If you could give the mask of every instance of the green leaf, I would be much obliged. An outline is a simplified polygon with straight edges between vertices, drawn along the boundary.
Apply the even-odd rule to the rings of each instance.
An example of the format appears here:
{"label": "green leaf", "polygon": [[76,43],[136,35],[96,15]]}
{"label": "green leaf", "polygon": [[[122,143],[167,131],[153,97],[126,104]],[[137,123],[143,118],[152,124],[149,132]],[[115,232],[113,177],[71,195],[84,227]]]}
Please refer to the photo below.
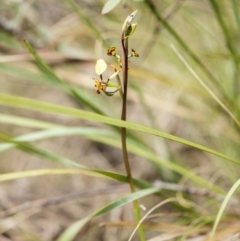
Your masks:
{"label": "green leaf", "polygon": [[11,115],[3,114],[0,113],[0,123],[2,123],[10,125],[16,125],[24,127],[31,128],[47,129],[63,127],[64,126],[60,126],[62,125],[47,122],[34,119],[27,118],[15,116]]}
{"label": "green leaf", "polygon": [[142,132],[157,136],[187,145],[195,148],[212,154],[225,159],[234,163],[240,166],[240,161],[236,160],[225,155],[219,152],[213,150],[209,148],[187,140],[165,133],[151,128],[134,123],[120,120],[85,111],[76,109],[47,103],[30,99],[8,95],[0,94],[0,104],[10,106],[30,109],[36,111],[40,111],[70,116],[78,118],[92,121],[99,122],[119,127],[125,127],[125,128]]}
{"label": "green leaf", "polygon": [[109,12],[115,8],[121,1],[122,0],[108,0],[105,4],[102,10],[102,14],[105,14]]}
{"label": "green leaf", "polygon": [[[23,135],[13,139],[14,141],[21,142],[29,142],[42,140],[55,137],[68,135],[69,136],[73,135],[90,136],[100,136],[109,135],[109,132],[105,130],[100,130],[95,128],[77,127],[72,127],[70,128],[65,127],[61,128],[56,128],[49,130],[40,131]],[[18,145],[18,143],[11,142],[13,143],[1,143],[0,146],[0,152],[2,152],[10,149]]]}
{"label": "green leaf", "polygon": [[112,210],[120,207],[134,201],[151,194],[158,192],[160,190],[157,188],[148,188],[150,189],[145,189],[128,195],[113,202],[100,209],[92,214],[91,214],[83,219],[75,223],[67,229],[64,232],[57,240],[58,241],[70,241],[74,239],[74,238],[82,227],[90,220],[94,217],[95,217],[108,212]]}
{"label": "green leaf", "polygon": [[27,40],[24,39],[23,42],[24,45],[27,49],[33,56],[35,59],[38,66],[43,72],[47,74],[51,77],[53,81],[63,83],[63,82],[54,72],[41,58],[35,50],[30,44]]}
{"label": "green leaf", "polygon": [[[122,182],[128,183],[128,177],[124,175],[112,172],[104,171],[96,169],[91,169],[85,166],[71,160],[67,158],[63,157],[51,152],[35,147],[25,142],[26,141],[33,140],[34,138],[38,139],[36,138],[42,139],[39,137],[44,136],[40,133],[34,133],[25,135],[18,138],[12,139],[8,136],[0,133],[0,139],[1,139],[9,143],[4,143],[0,145],[1,147],[0,146],[1,151],[4,151],[8,149],[13,147],[17,147],[22,150],[31,154],[39,156],[56,163],[62,164],[66,166],[78,168],[83,170],[82,174],[83,173],[86,174],[87,172],[88,176],[90,172],[100,174],[115,180]],[[141,188],[145,188],[153,186],[151,184],[145,181],[143,181],[139,179],[134,179],[134,184],[139,187]],[[24,140],[24,142],[18,140],[20,139]],[[57,133],[56,131],[55,134]]]}
{"label": "green leaf", "polygon": [[[8,181],[21,178],[32,177],[50,175],[55,175],[78,174],[76,175],[83,174],[87,174],[93,176],[93,173],[92,171],[75,169],[42,169],[38,170],[31,170],[18,172],[14,172],[8,173],[0,174],[0,182]],[[102,177],[104,176],[102,175],[98,175]],[[96,174],[94,175],[95,177],[96,175]]]}
{"label": "green leaf", "polygon": [[[29,144],[13,139],[9,136],[5,134],[0,133],[0,139],[13,144],[18,147],[22,150],[31,154],[34,154],[48,159],[54,162],[68,166],[79,168],[85,168],[84,166],[78,163],[61,156],[59,156],[54,153],[38,148],[35,147]],[[2,144],[3,146],[2,146],[4,150],[10,147],[7,147]]]}
{"label": "green leaf", "polygon": [[240,178],[231,188],[225,197],[225,198],[219,210],[216,218],[214,224],[210,237],[210,241],[212,241],[217,229],[217,227],[219,223],[225,209],[229,201],[234,193],[240,185]]}
{"label": "green leaf", "polygon": [[[91,140],[106,144],[114,147],[121,148],[121,144],[119,136],[115,133],[105,130],[100,130],[92,128],[82,127],[69,127],[71,128],[64,127],[66,128],[51,129],[36,132],[23,135],[13,139],[11,143],[6,143],[0,144],[0,153],[14,147],[19,143],[23,142],[26,146],[26,142],[35,141],[51,138],[59,136],[74,135],[80,135]],[[128,140],[128,150],[133,153],[137,155],[142,157],[158,166],[167,168],[188,178],[194,182],[204,187],[214,191],[223,195],[224,191],[219,188],[206,181],[197,175],[196,175],[190,170],[172,162],[161,159],[154,154],[152,152],[141,146],[136,144],[136,142],[132,140]],[[91,170],[93,171],[117,180],[121,177],[99,170]],[[58,162],[72,167],[71,163],[62,162],[62,157],[59,157]],[[44,157],[52,161],[53,155],[48,152],[48,155]],[[128,182],[125,176],[120,178],[122,182]],[[144,185],[140,184],[142,186],[146,186],[149,184],[145,183]],[[39,156],[39,150],[35,153]],[[57,159],[56,154],[54,154],[55,160]],[[33,149],[33,147],[30,148]]]}

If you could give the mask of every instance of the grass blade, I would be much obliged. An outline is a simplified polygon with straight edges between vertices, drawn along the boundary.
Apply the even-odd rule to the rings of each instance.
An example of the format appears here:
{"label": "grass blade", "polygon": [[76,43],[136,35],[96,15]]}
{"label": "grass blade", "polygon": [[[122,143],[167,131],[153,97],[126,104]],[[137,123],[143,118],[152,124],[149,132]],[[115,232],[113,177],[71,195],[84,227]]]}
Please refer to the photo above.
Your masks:
{"label": "grass blade", "polygon": [[128,195],[113,202],[100,209],[92,214],[91,214],[83,219],[75,223],[63,232],[62,235],[55,241],[70,241],[74,239],[74,238],[82,227],[90,220],[94,217],[98,216],[105,213],[110,212],[110,211],[125,205],[138,199],[157,192],[160,190],[157,188],[148,188],[150,189],[145,189]]}
{"label": "grass blade", "polygon": [[214,236],[216,232],[216,230],[221,218],[223,215],[223,213],[227,205],[227,204],[236,190],[240,185],[240,178],[231,188],[227,194],[219,210],[216,218],[214,224],[210,237],[210,241],[212,241]]}
{"label": "grass blade", "polygon": [[[12,139],[8,136],[0,133],[0,139],[14,145],[15,146],[24,151],[44,158],[45,159],[61,164],[66,166],[78,168],[82,169],[87,172],[85,173],[91,172],[103,175],[112,179],[122,182],[128,183],[128,178],[124,175],[112,172],[104,171],[96,169],[91,169],[85,166],[66,158],[58,155],[54,153],[38,148],[35,147],[29,144],[24,142],[18,141],[16,139]],[[139,187],[142,188],[147,188],[152,186],[151,184],[145,181],[143,181],[139,179],[134,179],[134,184]],[[1,148],[6,147],[5,145],[7,144],[1,144]],[[13,146],[9,147],[12,148]]]}
{"label": "grass blade", "polygon": [[[27,142],[41,140],[48,138],[52,138],[57,136],[68,135],[68,136],[75,135],[81,135],[88,139],[102,143],[119,148],[121,148],[121,143],[118,135],[105,130],[99,130],[91,128],[80,128],[78,127],[74,128],[70,127],[72,128],[55,129],[40,131],[24,135],[13,139],[12,143],[6,143],[0,144],[0,152],[5,151],[18,145],[14,141],[19,143],[24,142],[25,146]],[[128,147],[129,151],[148,160],[154,164],[158,166],[162,166],[171,170],[179,174],[188,178],[199,185],[203,186],[220,194],[224,194],[223,190],[203,179],[186,168],[177,164],[167,161],[161,159],[151,152],[142,147],[137,145],[133,140],[128,140]],[[105,172],[101,170],[91,169],[93,171],[101,174],[106,175],[111,178],[119,180],[119,176],[115,177],[114,173]],[[72,166],[71,163],[61,162],[62,158],[59,158],[59,163]],[[127,182],[126,176],[121,176],[121,181]],[[48,159],[53,155],[48,153],[48,155],[44,157]],[[150,186],[147,182],[145,184],[141,186]],[[39,150],[35,153],[39,156]],[[30,149],[33,149],[32,145]],[[54,154],[56,159],[56,154]],[[88,167],[80,166],[86,168]]]}
{"label": "grass blade", "polygon": [[33,128],[44,129],[59,128],[64,126],[61,126],[61,125],[48,122],[36,120],[37,119],[33,119],[21,117],[11,115],[3,114],[0,113],[0,123],[11,125],[15,125],[24,127]]}
{"label": "grass blade", "polygon": [[[93,174],[91,171],[75,169],[41,169],[39,170],[31,170],[27,171],[17,172],[8,173],[0,174],[0,182],[3,182],[17,179],[21,178],[32,177],[50,175],[56,175],[77,174],[81,174],[83,173],[87,175],[93,175]],[[99,177],[104,177],[101,175],[99,175]],[[96,176],[96,172],[94,175],[95,176]]]}
{"label": "grass blade", "polygon": [[187,145],[195,148],[222,158],[234,163],[240,166],[240,162],[223,154],[206,147],[190,141],[168,134],[148,127],[137,124],[116,119],[104,116],[90,112],[85,111],[76,109],[47,103],[30,99],[8,95],[0,94],[0,104],[8,106],[30,109],[36,111],[41,111],[45,112],[70,116],[91,121],[104,123],[110,125],[121,127],[125,127],[125,128],[146,133],[157,136]]}

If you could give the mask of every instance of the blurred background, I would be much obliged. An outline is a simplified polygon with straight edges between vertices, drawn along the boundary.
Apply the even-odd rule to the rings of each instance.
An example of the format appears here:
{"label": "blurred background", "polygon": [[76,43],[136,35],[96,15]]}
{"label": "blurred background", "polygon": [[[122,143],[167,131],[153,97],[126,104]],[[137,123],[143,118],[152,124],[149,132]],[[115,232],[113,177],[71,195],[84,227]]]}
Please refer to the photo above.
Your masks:
{"label": "blurred background", "polygon": [[[200,78],[236,119],[240,119],[239,74],[239,56],[240,22],[238,13],[240,7],[237,1],[188,0],[142,1],[122,1],[109,12],[103,15],[102,10],[106,0],[77,0],[73,2],[52,0],[2,0],[0,10],[0,94],[6,94],[89,111],[118,119],[121,115],[121,99],[118,93],[111,97],[96,94],[93,78],[96,78],[95,65],[97,59],[102,58],[109,64],[116,64],[115,58],[106,55],[107,49],[111,46],[116,46],[119,54],[121,29],[126,16],[137,9],[137,29],[129,41],[129,47],[139,52],[140,58],[132,58],[129,65],[128,120],[193,142],[207,147],[239,161],[240,151],[239,126],[189,71],[173,50],[173,45]],[[71,170],[61,164],[52,162],[32,149],[8,146],[3,139],[0,148],[0,225],[1,241],[54,240],[72,223],[95,211],[99,208],[129,193],[128,186],[109,179],[75,173],[52,175],[51,170]],[[129,141],[131,141],[130,159],[133,176],[152,183],[167,182],[177,184],[175,191],[164,190],[160,196],[150,196],[139,201],[148,209],[168,197],[180,198],[182,203],[175,205],[168,205],[160,210],[147,229],[146,236],[150,240],[187,240],[188,232],[194,237],[205,237],[211,231],[212,218],[219,209],[222,199],[208,193],[209,187],[197,184],[187,176],[164,163],[174,164],[227,192],[240,175],[239,166],[228,161],[184,144],[129,130]],[[37,141],[31,141],[32,146],[91,168],[125,174],[121,149],[116,146],[79,135],[68,135],[60,134],[52,138],[45,137]],[[110,131],[118,136],[119,132],[116,128],[67,116],[10,107],[0,104],[0,131],[10,137],[16,137],[61,126],[91,128],[95,130]],[[127,240],[132,231],[133,224],[132,203],[94,219],[79,232],[75,240]],[[235,205],[228,207],[227,217],[221,226],[223,240],[240,232],[238,216]],[[22,39],[26,39],[63,82],[57,82],[47,73],[38,68],[33,57],[24,46]],[[204,188],[207,193],[182,193],[181,184],[187,187]],[[147,151],[162,161],[158,163],[134,150],[134,146]],[[29,177],[22,173],[30,170],[49,170],[42,175],[33,175]],[[14,180],[6,181],[1,175],[20,173]],[[170,236],[166,239],[161,239],[159,235],[181,233],[176,237]],[[105,80],[113,73],[110,67],[103,76]],[[194,229],[195,225],[199,225],[192,234],[188,228]],[[235,195],[235,203],[239,204]]]}

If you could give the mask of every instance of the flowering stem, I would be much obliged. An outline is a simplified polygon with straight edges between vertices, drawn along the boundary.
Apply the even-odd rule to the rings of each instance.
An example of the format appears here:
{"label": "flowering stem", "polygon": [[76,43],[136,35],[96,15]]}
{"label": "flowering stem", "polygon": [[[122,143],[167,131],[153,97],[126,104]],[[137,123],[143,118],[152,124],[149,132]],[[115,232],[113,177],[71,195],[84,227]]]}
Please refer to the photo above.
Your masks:
{"label": "flowering stem", "polygon": [[[128,37],[125,36],[125,32],[123,29],[121,39],[121,52],[122,58],[121,56],[122,64],[123,88],[122,109],[121,120],[126,121],[127,107],[127,98],[128,78]],[[135,192],[135,188],[131,172],[131,169],[128,156],[126,140],[126,128],[122,127],[121,129],[122,149],[124,162],[126,171],[128,178],[131,191],[133,193]],[[138,202],[137,200],[133,202],[135,218],[137,223],[140,221],[141,217]],[[139,226],[138,231],[139,236],[141,241],[145,241],[145,238],[143,230],[141,226]]]}
{"label": "flowering stem", "polygon": [[[123,32],[121,41],[122,49],[122,64],[123,84],[123,92],[122,109],[121,120],[126,121],[127,103],[127,96],[128,76],[128,38],[124,39],[124,34]],[[128,176],[131,189],[132,192],[135,192],[135,189],[132,177],[131,170],[128,158],[128,155],[126,143],[126,128],[121,128],[122,138],[122,144],[123,156],[125,164],[126,171]]]}

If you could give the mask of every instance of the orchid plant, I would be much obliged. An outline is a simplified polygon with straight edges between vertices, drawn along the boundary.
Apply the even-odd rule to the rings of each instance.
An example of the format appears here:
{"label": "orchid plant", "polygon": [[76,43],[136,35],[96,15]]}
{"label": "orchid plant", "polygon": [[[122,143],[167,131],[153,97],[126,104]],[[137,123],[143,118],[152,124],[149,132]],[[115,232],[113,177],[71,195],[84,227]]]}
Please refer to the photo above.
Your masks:
{"label": "orchid plant", "polygon": [[[107,63],[102,59],[98,59],[95,66],[95,71],[99,78],[93,78],[94,82],[95,80],[96,93],[101,94],[99,93],[103,92],[108,96],[113,96],[115,93],[119,91],[122,98],[123,97],[122,93],[122,83],[121,83],[119,74],[122,68],[122,63],[120,55],[117,54],[116,48],[115,46],[111,46],[107,51],[107,55],[116,57],[119,66],[118,70],[114,65],[108,65],[114,69],[114,73],[105,81],[103,79],[103,74],[107,69]],[[131,49],[131,54],[128,55],[128,60],[132,57],[139,57],[139,54],[133,49]],[[110,81],[110,80],[114,78],[115,76],[117,79],[118,84],[116,84]],[[116,89],[113,91],[109,91],[108,92],[107,87],[113,87]]]}
{"label": "orchid plant", "polygon": [[[127,108],[127,100],[128,78],[128,69],[129,59],[133,57],[139,57],[139,55],[133,48],[129,54],[128,40],[131,35],[136,31],[137,23],[132,23],[137,13],[135,10],[132,14],[128,15],[122,27],[120,46],[121,50],[121,54],[117,54],[117,49],[115,46],[111,46],[107,51],[107,54],[116,58],[116,60],[118,67],[113,66],[115,65],[110,65],[111,68],[113,68],[114,72],[105,82],[103,79],[103,73],[107,70],[107,66],[106,62],[102,59],[98,59],[95,68],[96,73],[100,78],[93,78],[94,82],[95,80],[96,93],[101,94],[99,93],[103,92],[108,96],[113,96],[117,92],[119,92],[122,99],[122,109],[121,120],[126,122]],[[128,179],[131,191],[133,193],[135,192],[135,188],[131,172],[130,164],[128,156],[127,146],[126,139],[126,128],[122,127],[121,130],[122,150],[123,154],[123,158]],[[140,222],[140,212],[138,202],[134,200],[134,211],[136,222]],[[138,229],[139,236],[141,241],[145,240],[144,234],[141,225]],[[111,81],[115,76],[118,84],[116,84]],[[108,89],[109,88],[115,88],[113,91]],[[120,73],[122,77],[122,81],[121,82]]]}

